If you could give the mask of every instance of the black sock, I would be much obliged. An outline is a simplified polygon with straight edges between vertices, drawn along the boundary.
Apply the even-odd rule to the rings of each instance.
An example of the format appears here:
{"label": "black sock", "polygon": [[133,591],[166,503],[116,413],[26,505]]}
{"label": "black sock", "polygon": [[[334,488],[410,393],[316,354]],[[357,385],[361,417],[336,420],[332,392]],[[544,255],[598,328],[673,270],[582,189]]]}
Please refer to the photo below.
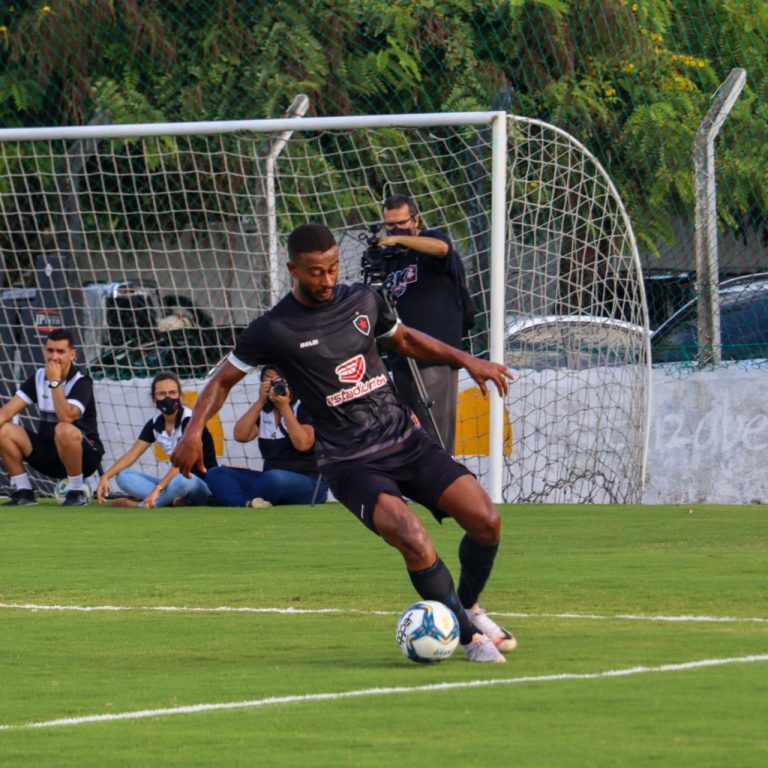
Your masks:
{"label": "black sock", "polygon": [[476,603],[490,575],[499,545],[487,546],[481,545],[473,541],[469,536],[465,535],[460,542],[459,551],[459,558],[461,565],[458,593],[461,604],[468,609]]}
{"label": "black sock", "polygon": [[422,599],[439,601],[449,607],[454,613],[458,619],[460,634],[460,644],[470,643],[473,635],[477,630],[472,624],[463,608],[455,589],[453,579],[449,571],[438,555],[434,565],[419,571],[408,571],[412,583],[416,591]]}

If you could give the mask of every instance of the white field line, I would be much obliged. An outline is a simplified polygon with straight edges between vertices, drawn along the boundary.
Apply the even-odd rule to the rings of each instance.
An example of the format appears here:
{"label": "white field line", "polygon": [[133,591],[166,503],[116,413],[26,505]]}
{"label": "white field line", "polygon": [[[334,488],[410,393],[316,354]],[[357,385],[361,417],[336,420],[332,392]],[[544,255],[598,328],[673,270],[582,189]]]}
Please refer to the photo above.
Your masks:
{"label": "white field line", "polygon": [[[368,610],[348,608],[315,608],[311,609],[297,608],[224,606],[206,607],[171,606],[69,605],[54,605],[23,603],[0,603],[0,609],[36,611],[84,612],[150,612],[173,613],[213,613],[294,614],[367,615],[398,616],[398,611]],[[693,615],[666,616],[661,615],[625,614],[608,615],[568,613],[529,613],[489,611],[490,616],[526,619],[557,619],[672,622],[735,623],[768,623],[768,617],[736,617]]]}
{"label": "white field line", "polygon": [[252,709],[284,704],[340,700],[353,698],[435,692],[462,689],[521,684],[567,681],[585,681],[609,678],[626,677],[652,673],[668,673],[728,665],[761,662],[768,662],[768,654],[709,659],[656,666],[639,666],[593,673],[563,673],[547,675],[434,684],[418,686],[384,687],[314,694],[302,694],[232,702],[199,704],[169,708],[149,709],[97,715],[91,715],[17,724],[0,724],[0,731],[71,726],[98,723],[242,709]]}

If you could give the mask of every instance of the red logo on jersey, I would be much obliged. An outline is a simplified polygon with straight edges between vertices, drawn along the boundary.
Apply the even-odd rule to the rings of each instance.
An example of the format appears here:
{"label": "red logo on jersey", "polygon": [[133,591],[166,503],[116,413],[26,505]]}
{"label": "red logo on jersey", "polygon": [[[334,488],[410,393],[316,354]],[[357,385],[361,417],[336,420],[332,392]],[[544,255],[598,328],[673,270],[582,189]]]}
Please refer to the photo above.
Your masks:
{"label": "red logo on jersey", "polygon": [[335,368],[335,372],[340,382],[347,383],[355,383],[361,380],[365,374],[366,370],[365,359],[361,354],[356,356],[344,362]]}
{"label": "red logo on jersey", "polygon": [[368,336],[370,332],[370,323],[367,315],[360,315],[354,318],[353,323],[356,329],[362,333],[363,335]]}

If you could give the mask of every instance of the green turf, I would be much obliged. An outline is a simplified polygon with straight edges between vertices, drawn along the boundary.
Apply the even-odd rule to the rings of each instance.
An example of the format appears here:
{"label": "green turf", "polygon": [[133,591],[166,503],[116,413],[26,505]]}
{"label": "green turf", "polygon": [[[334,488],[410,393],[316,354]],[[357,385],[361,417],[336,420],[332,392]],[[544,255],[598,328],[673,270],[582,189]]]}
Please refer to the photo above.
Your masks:
{"label": "green turf", "polygon": [[[69,766],[110,765],[290,766],[489,765],[520,766],[762,766],[768,763],[768,665],[765,661],[592,679],[520,680],[768,654],[768,512],[762,507],[639,507],[512,506],[503,508],[504,538],[494,577],[482,601],[490,611],[526,614],[503,619],[521,642],[507,665],[469,665],[459,656],[434,666],[417,666],[401,656],[394,643],[395,615],[415,598],[398,556],[337,505],[259,510],[220,509],[124,510],[95,506],[67,510],[45,504],[0,512],[0,603],[70,606],[339,609],[339,613],[99,611],[0,609],[0,726],[22,726],[0,731],[0,766]],[[262,706],[35,729],[28,723],[204,704],[256,701]],[[453,523],[442,525],[427,523],[446,562],[455,570],[459,532]],[[761,618],[765,621],[656,621],[627,618],[623,615]],[[355,692],[355,697],[275,702],[271,698]],[[448,690],[393,690],[472,681],[486,685]]]}

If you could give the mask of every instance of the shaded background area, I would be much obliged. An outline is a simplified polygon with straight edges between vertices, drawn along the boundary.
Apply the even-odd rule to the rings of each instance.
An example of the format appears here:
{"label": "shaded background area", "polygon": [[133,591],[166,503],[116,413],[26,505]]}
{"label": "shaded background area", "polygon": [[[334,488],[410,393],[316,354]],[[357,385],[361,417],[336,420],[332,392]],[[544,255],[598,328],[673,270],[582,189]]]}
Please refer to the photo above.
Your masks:
{"label": "shaded background area", "polygon": [[[693,186],[691,150],[694,133],[716,88],[734,66],[747,69],[748,85],[721,133],[717,159],[722,278],[766,269],[766,212],[768,206],[768,6],[758,0],[660,0],[632,3],[623,0],[451,1],[420,3],[405,1],[265,3],[245,0],[53,0],[0,4],[0,123],[3,127],[84,124],[103,114],[113,123],[239,119],[280,116],[298,92],[310,96],[310,114],[322,115],[473,110],[499,107],[560,126],[586,145],[605,166],[625,200],[637,236],[647,278],[651,326],[655,327],[693,294]],[[41,216],[40,190],[16,188],[0,168],[1,214],[6,220],[0,240],[7,286],[29,284],[28,271],[47,246],[43,238],[26,235],[46,228],[24,226],[25,219]]]}

